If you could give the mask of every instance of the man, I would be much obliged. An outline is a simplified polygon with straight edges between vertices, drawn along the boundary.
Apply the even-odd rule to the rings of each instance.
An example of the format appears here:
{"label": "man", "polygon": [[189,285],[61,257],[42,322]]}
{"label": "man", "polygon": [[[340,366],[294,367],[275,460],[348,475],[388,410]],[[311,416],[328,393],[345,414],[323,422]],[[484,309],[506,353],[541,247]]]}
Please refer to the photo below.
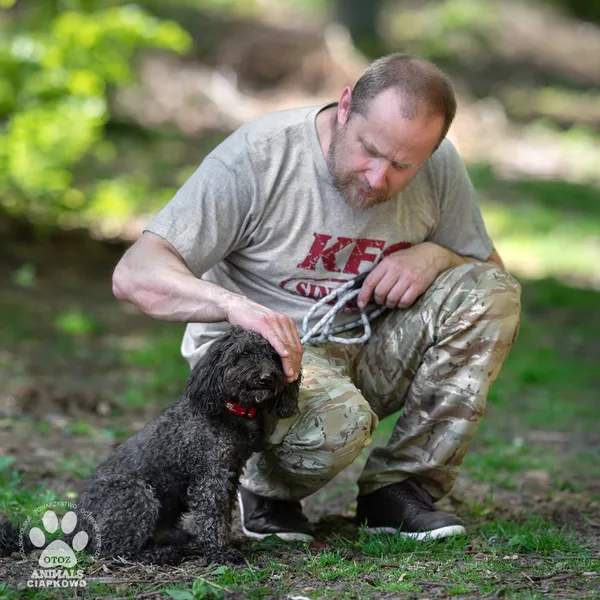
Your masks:
{"label": "man", "polygon": [[[396,54],[375,61],[352,89],[345,88],[338,103],[279,112],[244,125],[216,148],[153,221],[117,266],[114,276],[114,295],[135,304],[154,318],[188,323],[181,351],[192,366],[211,341],[232,324],[261,333],[279,353],[289,382],[304,368],[298,415],[269,424],[267,450],[252,457],[245,470],[239,494],[244,532],[257,539],[273,533],[285,539],[313,539],[299,501],[318,490],[358,457],[382,418],[403,409],[387,447],[374,449],[359,480],[357,519],[371,531],[390,531],[420,539],[461,534],[465,531],[459,517],[436,509],[435,502],[449,492],[484,411],[486,395],[517,334],[520,286],[506,271],[486,231],[466,169],[446,136],[457,106],[450,82],[434,65],[422,59]],[[302,348],[298,332],[303,318],[316,301],[341,284],[369,270],[357,300],[361,308],[371,301],[390,308],[372,324],[372,337],[362,346],[331,343]],[[357,315],[349,310],[338,313],[337,324],[355,319]]]}

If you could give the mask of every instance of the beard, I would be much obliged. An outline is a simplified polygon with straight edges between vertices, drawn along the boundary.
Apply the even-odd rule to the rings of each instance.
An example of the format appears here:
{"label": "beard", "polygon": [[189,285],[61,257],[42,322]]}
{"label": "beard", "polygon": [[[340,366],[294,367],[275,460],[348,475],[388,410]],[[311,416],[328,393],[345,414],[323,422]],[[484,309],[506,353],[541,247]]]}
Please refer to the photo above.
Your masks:
{"label": "beard", "polygon": [[[393,198],[387,192],[380,190],[373,190],[366,178],[362,178],[353,172],[344,170],[343,164],[346,134],[345,136],[345,128],[341,127],[334,121],[333,131],[327,158],[327,162],[335,187],[337,188],[345,202],[352,208],[360,210],[364,210],[388,201]],[[359,188],[373,196],[367,197],[363,196],[359,191]]]}

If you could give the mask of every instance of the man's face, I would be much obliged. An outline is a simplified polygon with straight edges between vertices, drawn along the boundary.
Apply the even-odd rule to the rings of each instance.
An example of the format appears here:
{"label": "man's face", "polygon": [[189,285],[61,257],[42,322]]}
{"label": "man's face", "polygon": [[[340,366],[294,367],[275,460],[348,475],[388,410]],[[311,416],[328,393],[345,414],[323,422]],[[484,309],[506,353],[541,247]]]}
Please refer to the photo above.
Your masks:
{"label": "man's face", "polygon": [[418,114],[413,120],[403,117],[398,109],[401,100],[394,90],[386,90],[371,101],[366,117],[355,113],[349,119],[350,93],[346,89],[340,102],[327,158],[327,162],[335,184],[348,205],[356,209],[367,209],[392,199],[408,184],[431,155],[439,140],[443,127],[443,118],[440,114],[429,118]]}

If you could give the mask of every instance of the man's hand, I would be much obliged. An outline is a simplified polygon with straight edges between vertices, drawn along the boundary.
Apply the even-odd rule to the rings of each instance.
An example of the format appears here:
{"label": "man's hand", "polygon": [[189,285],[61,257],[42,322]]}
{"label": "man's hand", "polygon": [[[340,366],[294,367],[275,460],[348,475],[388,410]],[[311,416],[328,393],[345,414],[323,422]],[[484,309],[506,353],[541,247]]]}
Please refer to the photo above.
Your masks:
{"label": "man's hand", "polygon": [[283,367],[288,383],[296,380],[299,376],[303,352],[303,347],[300,340],[296,326],[293,320],[287,316],[276,312],[246,298],[236,295],[230,302],[227,308],[227,319],[229,323],[258,333],[268,340],[281,358]]}
{"label": "man's hand", "polygon": [[454,253],[436,244],[429,242],[425,242],[396,252],[384,258],[373,270],[364,281],[357,299],[358,305],[363,309],[368,303],[372,295],[377,304],[385,305],[389,308],[405,308],[411,306],[419,296],[427,290],[439,273],[451,267]]}

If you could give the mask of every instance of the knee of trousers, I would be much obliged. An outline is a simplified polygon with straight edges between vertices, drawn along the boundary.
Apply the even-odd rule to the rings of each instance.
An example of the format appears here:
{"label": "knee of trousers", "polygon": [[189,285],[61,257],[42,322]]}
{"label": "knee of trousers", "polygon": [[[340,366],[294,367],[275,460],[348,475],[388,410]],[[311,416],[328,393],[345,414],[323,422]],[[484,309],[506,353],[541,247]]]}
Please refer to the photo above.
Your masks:
{"label": "knee of trousers", "polygon": [[496,315],[498,319],[502,321],[507,330],[511,328],[516,332],[519,326],[521,302],[521,284],[511,275],[502,269],[491,265],[477,264],[476,269],[477,275],[477,286],[484,294],[489,313]]}
{"label": "knee of trousers", "polygon": [[370,443],[372,434],[378,425],[378,419],[366,400],[358,396],[344,402],[332,401],[310,410],[303,414],[277,452],[281,468],[298,477],[316,477],[328,479],[332,478],[356,459],[364,447]]}
{"label": "knee of trousers", "polygon": [[469,316],[474,320],[486,314],[488,320],[493,320],[501,322],[505,331],[517,331],[519,322],[520,309],[521,285],[514,277],[499,267],[484,263],[467,263],[443,273],[434,293],[441,292],[445,297],[441,302],[451,308],[457,309],[461,303],[464,307],[472,306],[473,310],[468,310],[467,321]]}

